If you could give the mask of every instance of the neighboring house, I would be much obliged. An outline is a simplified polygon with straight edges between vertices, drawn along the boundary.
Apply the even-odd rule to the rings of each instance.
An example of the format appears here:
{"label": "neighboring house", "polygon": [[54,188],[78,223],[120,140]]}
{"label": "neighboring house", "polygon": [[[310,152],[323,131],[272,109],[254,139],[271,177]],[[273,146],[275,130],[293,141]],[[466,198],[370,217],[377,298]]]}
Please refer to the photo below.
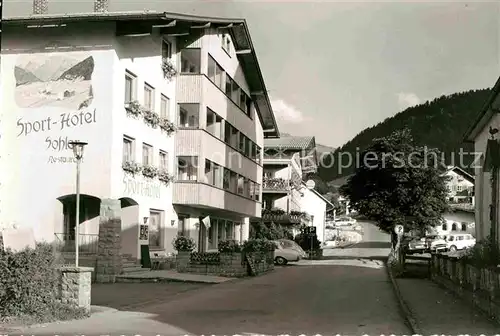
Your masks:
{"label": "neighboring house", "polygon": [[455,204],[459,203],[474,204],[474,176],[473,176],[462,169],[458,167],[454,166],[450,166],[444,174],[450,178],[447,183],[448,191],[448,202]]}
{"label": "neighboring house", "polygon": [[282,165],[288,163],[297,152],[298,154],[303,174],[314,173],[318,171],[318,161],[316,153],[316,142],[314,136],[305,137],[295,136],[285,136],[278,138],[269,138],[264,140],[264,165]]}
{"label": "neighboring house", "polygon": [[476,239],[481,240],[493,234],[498,242],[499,224],[499,202],[498,169],[496,176],[492,176],[493,167],[498,167],[500,163],[500,147],[497,133],[500,128],[500,77],[492,90],[492,94],[480,112],[478,116],[465,135],[465,141],[474,143],[474,152],[481,155],[475,158],[475,209]]}
{"label": "neighboring house", "polygon": [[318,238],[321,242],[325,242],[325,235],[326,215],[327,211],[328,211],[334,207],[334,205],[324,197],[320,193],[314,189],[308,189],[303,182],[300,191],[302,194],[300,202],[301,207],[301,211],[303,211],[310,215],[311,219],[310,225],[315,226]]}
{"label": "neighboring house", "polygon": [[[121,200],[122,252],[138,258],[141,244],[149,244],[151,250],[172,251],[172,240],[178,232],[193,237],[201,250],[216,247],[218,240],[227,238],[244,239],[248,237],[249,217],[261,217],[262,152],[264,136],[280,136],[245,21],[238,19],[221,19],[152,12],[111,13],[107,12],[67,15],[52,15],[37,12],[27,17],[3,18],[2,45],[2,110],[10,112],[4,115],[1,126],[2,180],[0,222],[6,223],[16,222],[19,227],[32,227],[38,240],[75,240],[75,164],[68,141],[76,139],[88,142],[81,165],[80,240],[82,245],[95,245],[98,231],[101,200],[110,198]],[[211,218],[210,229],[199,221],[207,216]],[[140,104],[141,114],[134,106],[134,100]],[[101,5],[107,1],[95,0]]]}

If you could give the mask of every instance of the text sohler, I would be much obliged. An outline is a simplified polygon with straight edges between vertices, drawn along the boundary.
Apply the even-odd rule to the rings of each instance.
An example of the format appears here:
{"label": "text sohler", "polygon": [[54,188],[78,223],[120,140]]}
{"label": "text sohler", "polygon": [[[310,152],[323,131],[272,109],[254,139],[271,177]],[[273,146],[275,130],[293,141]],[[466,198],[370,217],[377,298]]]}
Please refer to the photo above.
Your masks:
{"label": "text sohler", "polygon": [[22,135],[26,136],[31,133],[35,133],[49,131],[53,129],[52,127],[57,127],[59,124],[59,130],[62,130],[66,128],[76,127],[97,122],[96,121],[96,108],[92,111],[83,111],[72,113],[66,113],[60,114],[59,120],[55,120],[50,116],[42,120],[30,121],[23,121],[23,118],[18,119],[17,126],[19,129],[18,137]]}

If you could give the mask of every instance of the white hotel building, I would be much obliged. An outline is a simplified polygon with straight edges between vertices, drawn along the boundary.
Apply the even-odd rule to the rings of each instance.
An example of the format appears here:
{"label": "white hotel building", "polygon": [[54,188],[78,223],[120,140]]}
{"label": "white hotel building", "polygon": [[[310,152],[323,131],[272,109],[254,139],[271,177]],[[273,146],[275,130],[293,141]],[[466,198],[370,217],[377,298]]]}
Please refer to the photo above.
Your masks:
{"label": "white hotel building", "polygon": [[[207,18],[167,13],[101,13],[103,1],[96,0],[96,13],[52,16],[35,5],[36,15],[3,19],[1,78],[2,107],[0,154],[0,221],[5,226],[15,223],[20,227],[31,227],[38,240],[74,240],[75,214],[75,166],[68,140],[88,141],[81,166],[81,186],[80,239],[82,245],[94,246],[98,231],[100,202],[104,198],[120,199],[122,207],[122,253],[139,257],[140,245],[149,244],[151,250],[172,251],[172,240],[179,232],[195,239],[200,250],[215,249],[221,239],[247,239],[250,218],[261,217],[262,151],[264,137],[278,137],[279,133],[245,20]],[[210,215],[211,224],[208,229],[199,220]],[[140,105],[142,114],[136,114]]]}

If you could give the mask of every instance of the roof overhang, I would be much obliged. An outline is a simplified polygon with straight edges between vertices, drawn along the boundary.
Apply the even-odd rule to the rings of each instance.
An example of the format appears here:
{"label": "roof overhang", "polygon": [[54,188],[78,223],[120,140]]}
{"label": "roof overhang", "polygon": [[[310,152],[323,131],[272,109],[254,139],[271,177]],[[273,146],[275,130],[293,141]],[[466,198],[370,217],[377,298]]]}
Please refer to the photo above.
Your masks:
{"label": "roof overhang", "polygon": [[451,167],[444,173],[441,175],[445,175],[451,171],[453,171],[462,176],[467,180],[472,183],[476,182],[475,181],[475,177],[467,172],[463,169],[457,166],[452,166],[454,167]]}
{"label": "roof overhang", "polygon": [[2,18],[3,29],[16,26],[35,28],[64,26],[71,23],[86,22],[116,22],[116,35],[129,36],[142,36],[152,34],[153,29],[159,29],[162,34],[177,36],[189,35],[196,30],[212,27],[226,30],[232,37],[233,45],[245,75],[257,113],[263,128],[264,136],[270,138],[280,136],[279,130],[255,51],[245,19],[240,19],[194,16],[190,15],[165,12],[148,11],[136,11],[132,12],[111,12],[64,14],[36,15]]}
{"label": "roof overhang", "polygon": [[491,96],[484,105],[482,109],[477,117],[475,121],[467,131],[464,136],[464,142],[469,143],[474,142],[477,137],[487,125],[492,118],[495,114],[500,113],[499,109],[494,107],[493,104],[499,96],[500,92],[500,77],[499,77],[492,90]]}

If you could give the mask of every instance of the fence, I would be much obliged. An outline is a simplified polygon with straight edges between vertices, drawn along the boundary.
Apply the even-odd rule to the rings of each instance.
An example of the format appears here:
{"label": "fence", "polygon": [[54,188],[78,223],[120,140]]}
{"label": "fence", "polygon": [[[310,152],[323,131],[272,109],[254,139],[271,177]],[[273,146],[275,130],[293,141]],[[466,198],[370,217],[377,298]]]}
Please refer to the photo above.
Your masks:
{"label": "fence", "polygon": [[[79,234],[79,254],[98,254],[98,248],[99,234]],[[73,234],[61,233],[55,233],[57,247],[60,252],[75,253],[76,249],[75,242],[75,238]]]}

